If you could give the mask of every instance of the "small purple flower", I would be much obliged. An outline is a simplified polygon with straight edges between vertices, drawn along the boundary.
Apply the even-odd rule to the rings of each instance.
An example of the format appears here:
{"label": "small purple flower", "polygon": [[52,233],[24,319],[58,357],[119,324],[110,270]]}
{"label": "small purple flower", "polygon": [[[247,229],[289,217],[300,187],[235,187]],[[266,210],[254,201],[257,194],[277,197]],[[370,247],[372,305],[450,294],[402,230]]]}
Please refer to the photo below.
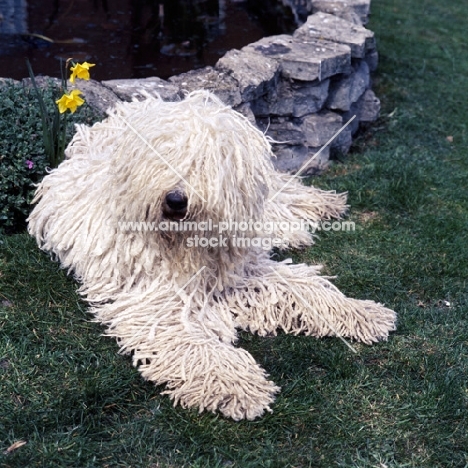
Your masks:
{"label": "small purple flower", "polygon": [[32,169],[34,166],[34,162],[30,160],[26,160],[25,163],[28,168],[28,169]]}

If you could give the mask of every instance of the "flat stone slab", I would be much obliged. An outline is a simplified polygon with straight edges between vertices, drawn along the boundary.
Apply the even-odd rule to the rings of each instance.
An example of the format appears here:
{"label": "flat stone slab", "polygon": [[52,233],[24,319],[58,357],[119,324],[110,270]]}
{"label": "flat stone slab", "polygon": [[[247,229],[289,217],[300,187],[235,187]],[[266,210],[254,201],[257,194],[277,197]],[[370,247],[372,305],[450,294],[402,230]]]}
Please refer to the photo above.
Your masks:
{"label": "flat stone slab", "polygon": [[371,72],[375,72],[377,70],[379,59],[379,55],[377,50],[370,50],[366,55],[364,59],[368,65]]}
{"label": "flat stone slab", "polygon": [[360,127],[359,114],[359,107],[360,100],[352,105],[349,111],[343,113],[342,115],[344,124],[345,123],[352,119],[348,126],[350,132],[352,136],[356,134]]}
{"label": "flat stone slab", "polygon": [[[268,119],[268,123],[266,129],[266,134],[276,142],[279,142],[291,145],[306,145],[309,143],[302,127],[302,121],[298,119],[282,118],[274,118]],[[318,144],[314,145],[309,146],[319,146]]]}
{"label": "flat stone slab", "polygon": [[341,73],[350,73],[351,53],[350,48],[346,45],[310,39],[306,42],[288,35],[280,35],[263,38],[256,42],[246,46],[241,50],[263,55],[280,62],[280,70],[283,77],[297,80],[306,81],[323,80],[333,75]]}
{"label": "flat stone slab", "polygon": [[329,96],[326,105],[329,109],[346,111],[350,110],[352,104],[358,101],[359,99],[369,87],[370,83],[370,74],[369,67],[366,62],[362,60],[358,65],[355,65],[353,73],[349,76],[342,79],[332,84],[330,88]]}
{"label": "flat stone slab", "polygon": [[[351,129],[349,125],[343,128],[346,122],[340,114],[326,110],[319,113],[306,116],[302,121],[301,127],[309,145],[315,147],[320,147],[330,142],[327,146],[332,150],[343,153],[347,153],[352,143],[352,136]],[[334,137],[332,141],[329,140]]]}
{"label": "flat stone slab", "polygon": [[131,101],[134,99],[140,100],[144,99],[146,93],[153,96],[158,95],[165,101],[179,101],[181,98],[179,87],[158,77],[148,77],[150,78],[138,79],[119,79],[102,81],[103,86],[107,87],[123,101]]}
{"label": "flat stone slab", "polygon": [[[319,113],[309,115],[302,119],[301,128],[304,133],[308,144],[313,147],[319,147],[327,143],[333,136],[343,125],[343,120],[340,114],[329,111],[323,111]],[[334,146],[335,142],[331,142],[331,146]]]}
{"label": "flat stone slab", "polygon": [[[68,93],[74,89],[78,89],[83,92],[82,96],[90,107],[102,113],[106,113],[106,111],[120,101],[117,95],[107,88],[96,81],[92,80],[76,80],[73,85],[69,80],[67,83]],[[45,76],[36,76],[35,80],[38,87],[44,88],[50,85],[54,86],[58,88],[62,85],[62,81],[57,78]],[[29,78],[24,78],[22,81],[25,86],[32,87],[32,80]]]}
{"label": "flat stone slab", "polygon": [[368,89],[366,91],[358,102],[358,115],[360,122],[367,123],[374,122],[378,118],[380,113],[381,105],[380,101],[372,90]]}
{"label": "flat stone slab", "polygon": [[98,82],[93,80],[76,80],[74,84],[68,83],[68,90],[78,89],[82,91],[85,101],[93,108],[104,113],[118,102],[120,102],[119,97],[109,89]]}
{"label": "flat stone slab", "polygon": [[318,11],[331,14],[357,24],[362,25],[367,23],[367,21],[370,9],[371,0],[309,0],[311,11],[314,13]]}
{"label": "flat stone slab", "polygon": [[[341,115],[331,111],[326,110],[315,114],[308,115],[301,119],[279,117],[270,119],[266,128],[268,136],[277,142],[287,143],[293,145],[303,145],[317,148],[327,143],[333,136],[343,126],[343,119]],[[262,121],[260,126],[265,125]],[[330,145],[333,146],[333,141]]]}
{"label": "flat stone slab", "polygon": [[246,117],[250,122],[251,123],[256,126],[256,118],[254,112],[252,111],[251,104],[250,102],[245,102],[233,108],[236,112],[238,112]]}
{"label": "flat stone slab", "polygon": [[365,125],[374,122],[378,119],[380,113],[381,105],[380,101],[371,89],[368,89],[360,98],[357,102],[353,103],[349,111],[342,114],[343,120],[346,123],[351,117],[356,116],[349,126],[353,136],[358,131],[361,124]]}
{"label": "flat stone slab", "polygon": [[283,145],[273,145],[273,151],[277,159],[273,159],[273,163],[277,170],[283,172],[296,173],[304,166],[306,167],[300,172],[300,176],[318,174],[327,168],[330,155],[330,149],[327,147],[322,149],[320,148],[313,148],[302,145],[287,146]]}
{"label": "flat stone slab", "polygon": [[181,91],[187,93],[196,90],[204,89],[212,92],[216,95],[227,105],[234,107],[242,103],[242,99],[240,94],[238,82],[227,73],[210,67],[206,67],[201,69],[189,71],[169,78],[169,81],[179,87]]}
{"label": "flat stone slab", "polygon": [[330,80],[307,82],[295,80],[289,80],[281,79],[277,86],[273,92],[252,102],[252,109],[256,116],[265,116],[272,115],[300,117],[310,113],[314,113],[321,110],[328,97],[328,93]]}
{"label": "flat stone slab", "polygon": [[279,65],[277,61],[273,59],[243,50],[241,51],[234,49],[228,52],[216,63],[215,68],[219,70],[227,73],[235,79],[238,83],[241,96],[244,101],[251,101],[267,93],[275,87],[277,81]]}
{"label": "flat stone slab", "polygon": [[333,15],[325,13],[317,13],[308,17],[306,23],[296,30],[293,35],[296,40],[309,41],[328,41],[341,44],[345,44],[351,48],[351,53],[353,58],[364,58],[367,52],[374,50],[376,46],[375,41],[374,33],[362,26],[357,25]]}

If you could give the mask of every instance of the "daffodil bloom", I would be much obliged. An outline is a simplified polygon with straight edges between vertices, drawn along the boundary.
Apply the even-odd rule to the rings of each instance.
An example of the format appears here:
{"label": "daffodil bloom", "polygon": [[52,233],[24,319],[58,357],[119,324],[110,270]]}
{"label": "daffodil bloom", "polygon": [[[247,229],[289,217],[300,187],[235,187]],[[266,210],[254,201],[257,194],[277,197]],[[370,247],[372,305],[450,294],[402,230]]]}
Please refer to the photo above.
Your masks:
{"label": "daffodil bloom", "polygon": [[70,69],[72,73],[70,77],[70,82],[74,84],[75,78],[83,79],[84,80],[88,80],[90,79],[89,68],[95,66],[95,64],[92,64],[87,62],[83,62],[82,64],[79,63],[72,67]]}
{"label": "daffodil bloom", "polygon": [[82,105],[85,102],[79,95],[83,93],[79,90],[72,90],[69,94],[65,94],[58,100],[56,102],[59,108],[59,113],[64,113],[68,109],[73,113],[76,111],[77,107]]}

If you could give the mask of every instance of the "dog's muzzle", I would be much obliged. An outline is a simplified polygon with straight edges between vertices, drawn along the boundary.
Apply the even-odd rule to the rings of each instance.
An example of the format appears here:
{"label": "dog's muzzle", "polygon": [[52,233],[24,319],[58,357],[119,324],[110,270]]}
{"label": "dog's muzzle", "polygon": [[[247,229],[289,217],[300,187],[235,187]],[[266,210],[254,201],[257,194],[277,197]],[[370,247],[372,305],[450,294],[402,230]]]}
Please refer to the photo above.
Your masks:
{"label": "dog's muzzle", "polygon": [[163,213],[166,218],[173,220],[180,220],[186,217],[188,205],[188,200],[186,196],[183,192],[177,191],[171,191],[166,194],[163,205]]}

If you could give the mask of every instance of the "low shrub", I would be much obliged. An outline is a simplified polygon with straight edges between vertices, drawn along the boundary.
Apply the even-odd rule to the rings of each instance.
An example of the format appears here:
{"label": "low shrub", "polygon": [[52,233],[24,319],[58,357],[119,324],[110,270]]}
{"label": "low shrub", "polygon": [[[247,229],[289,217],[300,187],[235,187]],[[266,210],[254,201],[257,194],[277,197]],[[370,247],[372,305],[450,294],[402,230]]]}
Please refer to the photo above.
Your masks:
{"label": "low shrub", "polygon": [[[31,203],[35,189],[35,184],[39,183],[45,174],[49,165],[44,150],[42,135],[42,126],[40,110],[35,92],[31,87],[13,82],[3,82],[0,87],[0,231],[9,234],[22,231],[26,226],[26,220],[32,208]],[[94,112],[89,106],[85,105],[81,111],[69,117],[71,122],[91,124],[103,117]],[[43,97],[46,104],[52,110],[59,95],[59,91],[52,81],[46,87],[42,88]],[[74,130],[73,125],[69,125],[67,135],[67,144],[71,139]]]}

